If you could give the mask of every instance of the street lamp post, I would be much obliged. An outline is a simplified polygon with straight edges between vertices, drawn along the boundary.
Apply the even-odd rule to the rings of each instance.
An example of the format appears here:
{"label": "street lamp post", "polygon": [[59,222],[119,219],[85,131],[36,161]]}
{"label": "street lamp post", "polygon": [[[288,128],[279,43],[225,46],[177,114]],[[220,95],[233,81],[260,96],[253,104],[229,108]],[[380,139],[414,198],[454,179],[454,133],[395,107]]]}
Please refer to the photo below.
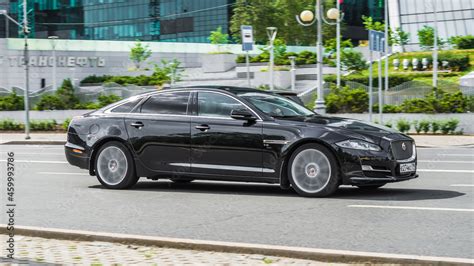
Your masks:
{"label": "street lamp post", "polygon": [[[331,25],[334,25],[334,23],[330,23],[325,20],[322,14],[322,9],[321,0],[316,0],[315,12],[308,10],[303,11],[300,15],[296,15],[296,19],[299,24],[305,26],[311,26],[317,22],[317,63],[318,67],[317,74],[318,83],[317,90],[317,99],[315,103],[314,111],[318,113],[325,114],[326,110],[323,94],[323,56],[322,23],[324,22]],[[340,9],[335,8],[328,10],[328,18],[333,19],[340,21],[341,17],[339,10]],[[340,54],[340,43],[339,45],[337,53]],[[339,36],[336,38],[340,38]]]}
{"label": "street lamp post", "polygon": [[[438,84],[438,33],[437,26],[438,28],[437,11],[437,1],[433,0],[433,5],[434,25],[434,38],[433,59],[433,83],[432,85],[434,89],[437,90]],[[436,95],[437,95],[437,91],[436,90]]]}
{"label": "street lamp post", "polygon": [[30,130],[29,107],[29,62],[28,43],[28,39],[29,29],[28,24],[27,1],[23,0],[23,20],[21,23],[15,20],[9,16],[6,10],[0,10],[0,14],[5,16],[6,18],[22,28],[24,37],[24,53],[25,75],[25,87],[24,94],[25,116],[25,139],[30,139]]}
{"label": "street lamp post", "polygon": [[270,52],[269,72],[270,74],[270,90],[273,91],[274,89],[274,42],[276,38],[277,32],[277,28],[275,27],[267,27],[266,29],[270,44],[269,48]]}
{"label": "street lamp post", "polygon": [[53,68],[52,83],[53,89],[56,90],[57,88],[56,78],[57,70],[56,52],[55,47],[56,49],[56,40],[60,37],[56,36],[50,36],[47,38],[51,40],[52,51],[53,63]]}

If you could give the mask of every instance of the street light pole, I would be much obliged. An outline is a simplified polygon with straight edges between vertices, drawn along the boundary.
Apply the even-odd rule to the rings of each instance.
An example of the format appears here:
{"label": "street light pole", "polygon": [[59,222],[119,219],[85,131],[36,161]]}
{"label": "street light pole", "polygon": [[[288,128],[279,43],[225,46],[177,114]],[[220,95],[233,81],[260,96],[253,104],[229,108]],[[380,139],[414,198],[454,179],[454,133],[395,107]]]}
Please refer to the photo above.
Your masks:
{"label": "street light pole", "polygon": [[24,48],[24,53],[25,73],[26,77],[25,84],[24,98],[25,108],[25,139],[30,139],[30,130],[29,107],[29,64],[28,41],[28,33],[29,35],[28,22],[27,1],[23,0],[23,25],[24,43],[25,41]]}
{"label": "street light pole", "polygon": [[273,91],[274,89],[274,43],[277,33],[277,28],[275,27],[267,27],[267,34],[269,39],[270,45],[269,50],[270,48],[270,60],[269,64],[270,82],[270,90]]}
{"label": "street light pole", "polygon": [[55,51],[56,45],[56,40],[60,37],[56,36],[49,36],[48,38],[49,40],[50,38],[52,47],[53,65],[52,85],[54,90],[58,89],[57,88],[56,76],[57,72],[57,68],[56,53],[56,49]]}
{"label": "street light pole", "polygon": [[[337,19],[336,26],[336,44],[337,48],[336,55],[337,75],[337,88],[340,88],[341,84],[341,24],[341,17],[339,14]],[[340,14],[340,0],[336,0],[336,8]]]}
{"label": "street light pole", "polygon": [[[325,20],[323,14],[322,15],[323,8],[321,4],[321,0],[317,0],[314,14],[308,10],[303,11],[299,16],[297,14],[296,19],[299,24],[305,26],[310,26],[317,22],[317,33],[317,75],[318,82],[317,91],[317,99],[315,102],[315,106],[314,110],[318,113],[325,114],[326,112],[326,108],[323,95],[323,58],[322,29],[322,23],[324,22],[330,25],[334,25],[334,23],[330,23]],[[328,12],[328,17],[335,20],[340,22],[341,16],[339,9],[332,8]],[[338,56],[340,56],[340,44],[339,42]],[[316,14],[316,17],[313,15]],[[340,66],[337,68],[340,69]]]}
{"label": "street light pole", "polygon": [[[385,34],[385,44],[384,42],[385,48],[385,92],[386,94],[389,88],[389,44],[390,40],[389,31],[389,27],[388,0],[384,0],[384,12],[385,28],[384,26]],[[380,123],[383,124],[383,116],[381,113],[380,118]],[[382,111],[384,103],[383,101],[378,104],[382,106]],[[382,100],[384,100],[384,97],[382,97]]]}
{"label": "street light pole", "polygon": [[[433,0],[433,4],[434,22],[434,40],[433,61],[433,83],[432,85],[435,90],[437,90],[438,84],[438,33],[437,26],[438,28],[437,11],[437,1]],[[437,96],[437,91],[436,94]]]}

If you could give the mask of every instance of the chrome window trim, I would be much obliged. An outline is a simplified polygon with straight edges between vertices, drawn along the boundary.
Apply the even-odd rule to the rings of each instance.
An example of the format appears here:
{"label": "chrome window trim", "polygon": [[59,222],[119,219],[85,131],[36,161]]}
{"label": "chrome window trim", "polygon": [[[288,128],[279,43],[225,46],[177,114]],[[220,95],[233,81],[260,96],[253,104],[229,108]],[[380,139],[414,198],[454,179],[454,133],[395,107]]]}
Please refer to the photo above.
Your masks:
{"label": "chrome window trim", "polygon": [[[263,119],[250,107],[239,99],[232,95],[231,95],[217,91],[209,90],[198,90],[181,89],[177,90],[170,91],[166,90],[157,92],[151,92],[144,95],[140,95],[141,99],[131,111],[126,113],[120,112],[111,112],[111,110],[123,104],[130,102],[130,99],[123,103],[115,105],[109,108],[103,112],[104,114],[119,115],[127,115],[150,116],[168,116],[183,117],[206,118],[213,119],[232,120],[236,120],[229,117],[205,116],[193,115],[161,114],[141,113],[132,113],[138,106],[140,106],[147,100],[151,97],[164,93],[177,92],[188,92],[192,93],[207,92],[221,94],[229,97],[237,101],[243,105],[248,109],[258,118],[255,122],[263,122]],[[189,111],[189,105],[188,103],[187,111]]]}

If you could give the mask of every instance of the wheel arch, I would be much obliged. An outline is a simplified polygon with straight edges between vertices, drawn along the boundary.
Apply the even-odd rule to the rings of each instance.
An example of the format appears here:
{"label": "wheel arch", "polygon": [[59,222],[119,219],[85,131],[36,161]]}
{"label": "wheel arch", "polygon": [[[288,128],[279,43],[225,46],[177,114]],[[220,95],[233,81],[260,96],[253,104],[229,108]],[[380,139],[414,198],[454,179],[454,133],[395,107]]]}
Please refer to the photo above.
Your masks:
{"label": "wheel arch", "polygon": [[304,139],[292,144],[284,153],[280,169],[280,186],[283,188],[288,188],[290,185],[287,168],[291,157],[294,152],[300,147],[307,144],[319,144],[325,147],[329,150],[336,160],[338,170],[338,174],[339,182],[343,181],[342,180],[340,175],[341,163],[338,157],[335,149],[329,144],[323,140],[314,138]]}

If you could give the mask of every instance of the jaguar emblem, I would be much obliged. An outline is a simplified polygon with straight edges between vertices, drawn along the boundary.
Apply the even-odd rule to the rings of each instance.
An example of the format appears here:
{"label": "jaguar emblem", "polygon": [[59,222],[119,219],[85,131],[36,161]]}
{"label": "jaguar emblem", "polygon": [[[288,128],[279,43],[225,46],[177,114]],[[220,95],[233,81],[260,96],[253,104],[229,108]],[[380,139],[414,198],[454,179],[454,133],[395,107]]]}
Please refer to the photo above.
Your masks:
{"label": "jaguar emblem", "polygon": [[402,150],[405,151],[406,151],[406,147],[407,148],[405,143],[403,142],[401,146]]}

